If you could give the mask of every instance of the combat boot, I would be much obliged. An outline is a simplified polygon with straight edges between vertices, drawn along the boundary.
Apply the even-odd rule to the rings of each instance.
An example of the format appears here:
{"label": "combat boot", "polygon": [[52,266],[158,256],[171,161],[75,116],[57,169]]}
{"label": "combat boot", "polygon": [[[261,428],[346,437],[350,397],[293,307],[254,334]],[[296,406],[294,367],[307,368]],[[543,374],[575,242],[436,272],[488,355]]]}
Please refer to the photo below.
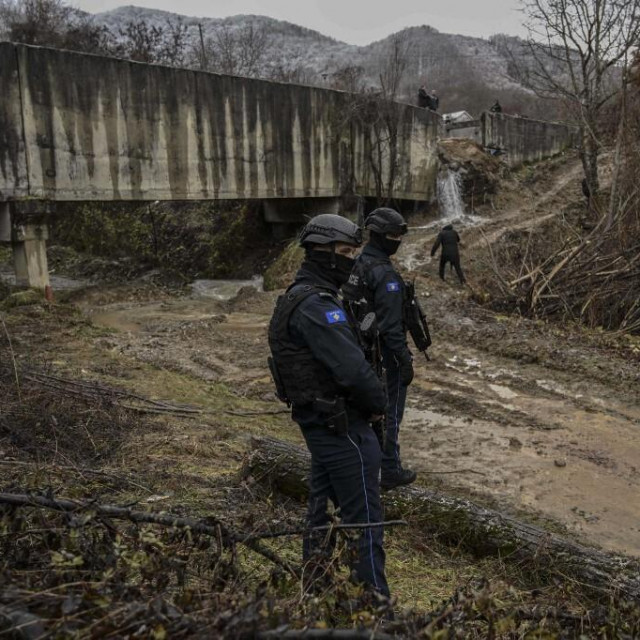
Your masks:
{"label": "combat boot", "polygon": [[411,484],[416,480],[417,476],[416,472],[410,469],[404,468],[395,471],[387,472],[383,473],[380,486],[382,491],[387,491],[399,486]]}

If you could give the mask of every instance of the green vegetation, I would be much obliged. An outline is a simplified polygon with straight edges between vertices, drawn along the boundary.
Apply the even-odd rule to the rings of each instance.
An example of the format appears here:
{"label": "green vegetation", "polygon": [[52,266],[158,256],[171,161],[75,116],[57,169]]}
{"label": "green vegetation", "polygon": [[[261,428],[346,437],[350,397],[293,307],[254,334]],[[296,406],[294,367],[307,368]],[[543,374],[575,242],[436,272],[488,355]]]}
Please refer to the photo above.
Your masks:
{"label": "green vegetation", "polygon": [[274,290],[288,286],[291,282],[295,273],[299,267],[304,255],[303,249],[298,245],[297,241],[292,241],[272,264],[264,273],[264,290],[269,291]]}
{"label": "green vegetation", "polygon": [[[149,205],[115,204],[70,204],[59,208],[59,217],[52,223],[52,234],[56,242],[80,252],[109,259],[132,259],[143,265],[172,270],[188,278],[203,277],[220,278],[249,277],[263,269],[272,249],[269,229],[262,216],[258,206],[244,203],[157,203]],[[62,261],[69,256],[59,251],[53,258],[59,254]]]}

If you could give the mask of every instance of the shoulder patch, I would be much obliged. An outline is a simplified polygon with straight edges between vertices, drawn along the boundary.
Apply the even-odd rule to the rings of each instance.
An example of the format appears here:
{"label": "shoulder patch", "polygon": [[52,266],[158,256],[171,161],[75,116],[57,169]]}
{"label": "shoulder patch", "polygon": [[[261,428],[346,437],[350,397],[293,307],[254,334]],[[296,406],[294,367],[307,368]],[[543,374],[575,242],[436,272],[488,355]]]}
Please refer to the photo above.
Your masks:
{"label": "shoulder patch", "polygon": [[399,292],[401,288],[399,283],[397,282],[388,282],[386,285],[386,290],[389,292]]}
{"label": "shoulder patch", "polygon": [[345,313],[342,309],[337,308],[330,311],[325,312],[326,319],[328,324],[343,323],[347,322],[347,319]]}

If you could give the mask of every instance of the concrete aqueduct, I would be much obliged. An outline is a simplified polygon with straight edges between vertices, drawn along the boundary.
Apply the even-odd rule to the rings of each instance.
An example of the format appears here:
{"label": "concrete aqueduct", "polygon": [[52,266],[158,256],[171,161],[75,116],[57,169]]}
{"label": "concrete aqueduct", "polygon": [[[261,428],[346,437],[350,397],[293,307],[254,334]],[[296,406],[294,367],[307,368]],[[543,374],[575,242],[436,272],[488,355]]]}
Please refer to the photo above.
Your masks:
{"label": "concrete aqueduct", "polygon": [[[293,213],[338,212],[343,196],[374,197],[377,183],[388,181],[389,162],[372,163],[375,129],[353,115],[355,97],[344,92],[144,64],[97,56],[0,42],[0,241],[12,242],[18,284],[40,288],[49,284],[46,258],[47,218],[58,201],[121,201],[261,199],[268,222],[289,222]],[[393,195],[400,200],[426,201],[433,198],[438,165],[436,142],[444,132],[441,118],[435,113],[408,105],[397,106],[398,157]],[[554,136],[536,138],[537,156],[550,154],[569,142],[568,128],[555,125]],[[506,116],[491,122],[501,136],[515,127]]]}

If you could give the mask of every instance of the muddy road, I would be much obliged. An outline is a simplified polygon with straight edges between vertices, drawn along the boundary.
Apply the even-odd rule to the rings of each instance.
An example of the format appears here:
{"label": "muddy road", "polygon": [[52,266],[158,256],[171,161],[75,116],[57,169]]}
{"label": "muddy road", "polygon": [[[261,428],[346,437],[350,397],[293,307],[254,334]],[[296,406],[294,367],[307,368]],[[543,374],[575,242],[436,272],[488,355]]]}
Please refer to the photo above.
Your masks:
{"label": "muddy road", "polygon": [[[461,254],[470,285],[462,288],[449,273],[444,284],[437,276],[437,264],[428,254],[440,223],[415,217],[397,260],[408,278],[414,278],[431,323],[434,343],[429,363],[417,354],[416,377],[408,395],[408,406],[400,439],[405,462],[418,470],[420,483],[465,496],[522,517],[529,518],[603,548],[640,556],[640,378],[636,347],[617,338],[575,327],[559,326],[497,314],[474,303],[473,288],[487,262],[479,255],[488,242],[497,242],[505,231],[532,227],[561,212],[563,204],[580,198],[577,162],[556,165],[548,175],[528,186],[524,195],[521,184],[508,185],[501,195],[457,223],[465,246]],[[157,394],[160,387],[166,400],[193,401],[185,390],[189,384],[198,386],[200,397],[206,397],[207,389],[223,389],[236,407],[249,403],[269,415],[270,427],[294,441],[302,438],[275,398],[267,366],[267,326],[278,292],[259,292],[259,282],[202,283],[177,296],[155,288],[108,285],[77,290],[71,299],[93,325],[104,331],[92,339],[93,362],[88,362],[86,349],[64,349],[65,365],[92,375],[102,375],[96,354],[108,355],[110,381],[129,377],[132,361],[148,367],[138,376],[137,391]],[[194,438],[193,450],[198,450],[197,438],[224,441],[224,416],[213,416],[194,437],[176,423],[165,442]],[[239,460],[237,451],[232,465],[217,446],[211,449],[211,467],[230,468]],[[172,383],[161,387],[152,378],[170,371]],[[165,449],[178,465],[181,445]],[[253,417],[251,431],[260,431],[260,419]],[[205,473],[194,465],[192,473]],[[55,335],[49,348],[56,350]]]}

